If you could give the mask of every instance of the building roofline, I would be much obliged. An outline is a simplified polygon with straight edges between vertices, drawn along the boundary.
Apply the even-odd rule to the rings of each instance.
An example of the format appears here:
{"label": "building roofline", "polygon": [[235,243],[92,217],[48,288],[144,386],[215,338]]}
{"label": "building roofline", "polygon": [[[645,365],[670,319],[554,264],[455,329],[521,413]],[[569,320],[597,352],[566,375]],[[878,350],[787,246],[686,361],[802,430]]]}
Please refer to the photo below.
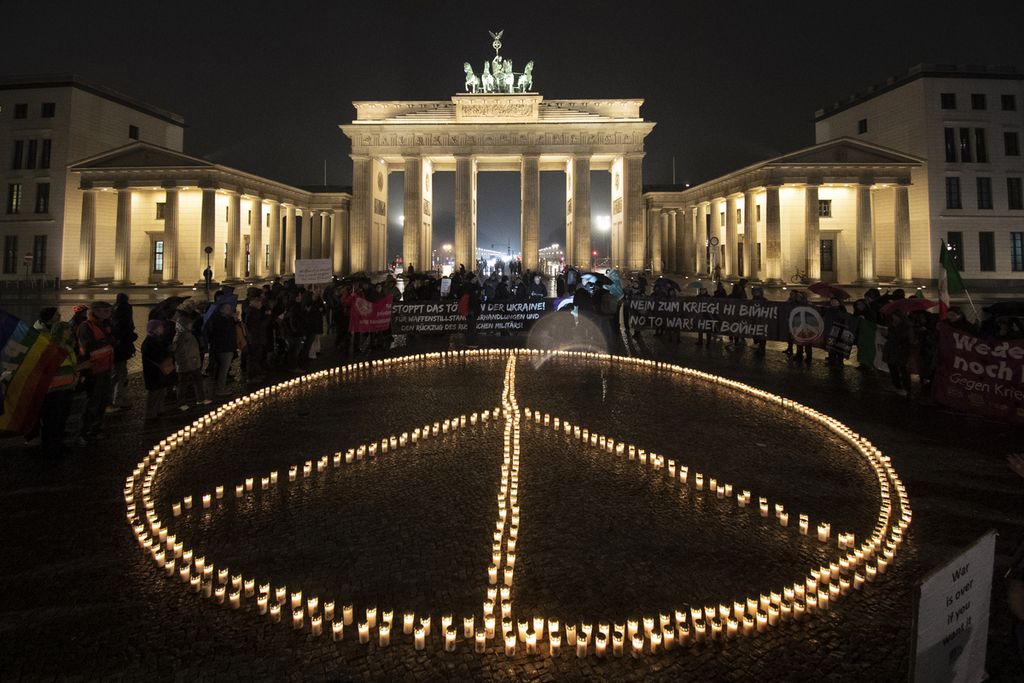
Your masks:
{"label": "building roofline", "polygon": [[835,102],[831,105],[817,110],[814,115],[815,122],[819,122],[880,95],[923,78],[947,78],[1009,80],[1024,80],[1024,74],[1012,66],[932,64],[921,63],[913,66],[905,73],[887,78],[885,82],[868,86],[865,91],[849,95],[845,100]]}
{"label": "building roofline", "polygon": [[0,76],[0,90],[23,90],[49,88],[73,87],[122,105],[180,127],[185,127],[185,120],[182,115],[160,108],[108,87],[91,82],[75,74],[22,75]]}

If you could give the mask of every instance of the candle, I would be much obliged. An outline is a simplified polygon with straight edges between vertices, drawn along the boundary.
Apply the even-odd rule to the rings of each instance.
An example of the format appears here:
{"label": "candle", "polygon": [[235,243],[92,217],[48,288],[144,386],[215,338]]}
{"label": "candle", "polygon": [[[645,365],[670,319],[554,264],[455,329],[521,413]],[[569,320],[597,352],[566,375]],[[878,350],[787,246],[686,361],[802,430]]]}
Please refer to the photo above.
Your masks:
{"label": "candle", "polygon": [[293,629],[298,630],[302,629],[304,622],[304,613],[302,608],[293,610]]}
{"label": "candle", "polygon": [[240,607],[241,597],[241,593],[238,591],[232,591],[229,595],[229,603],[232,608],[237,609]]}
{"label": "candle", "polygon": [[468,640],[474,636],[475,626],[475,617],[471,615],[463,618],[463,636]]}
{"label": "candle", "polygon": [[565,628],[566,644],[570,647],[575,647],[577,640],[577,629],[575,624],[567,624]]}
{"label": "candle", "polygon": [[586,658],[588,651],[588,639],[585,634],[581,634],[577,637],[576,644],[576,653],[578,658]]}
{"label": "candle", "polygon": [[242,484],[239,484],[235,486],[235,497],[237,498],[241,498],[244,492],[244,488]]}
{"label": "candle", "polygon": [[366,644],[369,642],[370,632],[370,627],[368,623],[364,621],[362,621],[357,624],[358,639],[360,644]]}
{"label": "candle", "polygon": [[622,631],[616,631],[612,637],[612,647],[614,656],[621,657],[623,653],[624,635]]}
{"label": "candle", "polygon": [[413,612],[405,612],[403,615],[403,633],[407,635],[412,634],[414,629],[415,615]]}
{"label": "candle", "polygon": [[325,603],[323,608],[324,614],[324,619],[328,621],[334,621],[335,605],[334,601],[330,601]]}
{"label": "candle", "polygon": [[488,569],[488,579],[490,584],[493,585],[497,583],[498,568],[496,564],[491,564]]}
{"label": "candle", "polygon": [[560,651],[561,643],[561,636],[558,634],[549,634],[549,647],[550,655],[553,657],[558,655]]}
{"label": "candle", "polygon": [[650,636],[650,645],[649,650],[650,654],[655,654],[661,645],[662,641],[662,634],[659,632],[652,632]]}
{"label": "candle", "polygon": [[531,631],[526,634],[526,654],[537,654],[537,639],[538,635],[535,631]]}
{"label": "candle", "polygon": [[604,657],[606,653],[607,641],[607,636],[603,633],[598,633],[595,639],[595,654],[599,657]]}
{"label": "candle", "polygon": [[768,624],[768,613],[765,611],[759,609],[756,614],[756,629],[759,634],[767,630]]}
{"label": "candle", "polygon": [[377,607],[373,606],[366,609],[366,621],[371,629],[376,627],[377,617],[378,612]]}
{"label": "candle", "polygon": [[390,623],[382,623],[379,629],[378,638],[378,645],[381,647],[388,647],[390,643],[390,635],[391,627]]}
{"label": "candle", "polygon": [[193,496],[189,495],[185,496],[183,500],[185,509],[192,509],[193,505]]}
{"label": "candle", "polygon": [[173,503],[172,508],[173,516],[176,517],[180,516],[181,512],[181,503]]}
{"label": "candle", "polygon": [[429,637],[431,632],[431,618],[428,614],[427,616],[420,618],[420,626],[424,629],[425,635]]}
{"label": "candle", "polygon": [[817,529],[817,537],[819,541],[824,542],[828,540],[830,533],[830,524],[826,523],[819,523]]}
{"label": "candle", "polygon": [[525,642],[527,633],[530,624],[526,621],[518,621],[518,635],[520,642]]}
{"label": "candle", "polygon": [[474,651],[477,653],[483,653],[486,649],[486,632],[482,630],[476,630],[474,637]]}
{"label": "candle", "polygon": [[296,592],[291,592],[291,606],[293,609],[301,607],[302,603],[302,591]]}
{"label": "candle", "polygon": [[486,636],[489,639],[495,637],[495,633],[496,619],[494,615],[488,615],[484,617],[484,621]]}
{"label": "candle", "polygon": [[643,651],[644,639],[641,635],[637,634],[631,637],[631,642],[632,648],[631,653],[634,658],[639,658]]}
{"label": "candle", "polygon": [[343,606],[343,620],[345,625],[352,625],[354,618],[354,609],[351,604],[347,604]]}
{"label": "candle", "polygon": [[265,594],[261,594],[261,595],[257,597],[257,605],[259,614],[263,615],[267,613],[269,595]]}
{"label": "candle", "polygon": [[246,597],[252,597],[255,593],[255,579],[246,579],[244,582],[244,591]]}
{"label": "candle", "polygon": [[311,634],[314,636],[320,636],[322,632],[322,619],[321,615],[313,615],[311,621]]}
{"label": "candle", "polygon": [[279,623],[281,619],[281,604],[276,603],[270,606],[270,612],[271,620],[276,623]]}
{"label": "candle", "polygon": [[504,637],[505,653],[507,656],[511,656],[515,654],[516,646],[516,638],[514,634],[509,634]]}
{"label": "candle", "polygon": [[194,575],[189,578],[190,588],[195,592],[199,592],[201,588],[201,575]]}

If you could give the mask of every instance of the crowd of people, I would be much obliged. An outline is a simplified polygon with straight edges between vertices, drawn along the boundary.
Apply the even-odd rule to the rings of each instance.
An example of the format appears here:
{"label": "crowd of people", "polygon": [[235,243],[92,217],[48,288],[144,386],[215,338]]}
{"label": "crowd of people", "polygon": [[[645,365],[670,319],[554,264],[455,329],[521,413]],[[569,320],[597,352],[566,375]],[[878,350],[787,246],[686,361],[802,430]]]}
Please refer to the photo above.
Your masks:
{"label": "crowd of people", "polygon": [[[365,276],[337,279],[324,287],[306,287],[282,280],[247,289],[241,296],[227,285],[216,291],[211,301],[172,296],[151,309],[144,339],[138,351],[133,309],[127,294],[119,293],[113,305],[103,300],[75,307],[70,321],[63,321],[56,307],[43,307],[35,324],[67,353],[44,400],[38,425],[26,438],[39,441],[46,451],[55,453],[66,447],[81,447],[104,438],[104,416],[132,408],[127,393],[129,361],[139,352],[146,393],[144,419],[151,423],[166,414],[204,406],[229,397],[248,382],[260,382],[269,371],[301,372],[319,355],[324,334],[333,334],[334,349],[342,356],[388,348],[392,337],[389,332],[349,334],[349,315],[356,297],[374,302],[390,296],[395,301],[458,301],[459,313],[468,319],[467,344],[476,342],[475,321],[482,302],[539,300],[549,296],[548,284],[538,272],[491,272],[485,279],[461,266],[448,276],[418,273],[409,267],[403,292],[392,274],[376,282]],[[858,367],[868,369],[875,354],[875,329],[884,329],[882,358],[891,376],[894,391],[909,397],[912,391],[911,373],[919,375],[921,396],[927,396],[937,359],[937,314],[911,306],[889,305],[908,299],[901,288],[886,293],[871,288],[849,306],[845,297],[834,294],[820,310],[826,329],[855,329]],[[618,331],[620,300],[629,296],[681,297],[680,286],[663,277],[649,284],[641,273],[622,283],[615,271],[602,276],[568,267],[556,276],[553,288],[559,297],[572,296],[572,313],[593,323],[609,341]],[[998,339],[1024,338],[1024,327],[1019,316],[987,314],[980,324],[971,323],[959,307],[951,307],[946,322],[954,328]],[[735,335],[725,338],[702,330],[696,334],[696,345],[722,344],[725,349],[738,352],[750,342],[758,355],[766,352],[767,338]],[[697,299],[748,299],[748,282],[743,279],[731,284],[731,292],[718,280],[712,293],[698,282]],[[784,352],[795,365],[813,363],[813,345],[791,340]],[[825,364],[842,369],[850,348],[826,344]],[[656,329],[653,335],[681,342],[679,330]],[[792,303],[808,304],[807,292],[795,288],[789,294]],[[763,288],[755,286],[749,291],[750,300],[765,300]],[[867,324],[847,325],[850,316]]]}

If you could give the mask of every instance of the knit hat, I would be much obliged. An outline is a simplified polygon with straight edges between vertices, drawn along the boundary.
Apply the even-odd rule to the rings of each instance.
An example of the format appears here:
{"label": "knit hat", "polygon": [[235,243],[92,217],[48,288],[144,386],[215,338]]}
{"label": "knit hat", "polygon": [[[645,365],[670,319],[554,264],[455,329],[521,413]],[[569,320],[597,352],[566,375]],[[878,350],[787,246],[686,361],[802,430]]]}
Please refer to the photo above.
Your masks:
{"label": "knit hat", "polygon": [[73,314],[75,315],[83,313],[88,310],[88,305],[80,304],[73,307]]}

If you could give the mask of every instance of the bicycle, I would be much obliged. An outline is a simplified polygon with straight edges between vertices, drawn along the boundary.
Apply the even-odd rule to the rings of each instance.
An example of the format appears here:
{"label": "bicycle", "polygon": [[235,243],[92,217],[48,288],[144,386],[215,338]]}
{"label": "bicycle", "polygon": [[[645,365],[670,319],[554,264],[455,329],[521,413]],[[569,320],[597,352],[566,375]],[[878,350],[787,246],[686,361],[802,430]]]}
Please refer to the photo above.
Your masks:
{"label": "bicycle", "polygon": [[794,274],[790,279],[791,284],[809,284],[810,280],[805,272],[797,268]]}

